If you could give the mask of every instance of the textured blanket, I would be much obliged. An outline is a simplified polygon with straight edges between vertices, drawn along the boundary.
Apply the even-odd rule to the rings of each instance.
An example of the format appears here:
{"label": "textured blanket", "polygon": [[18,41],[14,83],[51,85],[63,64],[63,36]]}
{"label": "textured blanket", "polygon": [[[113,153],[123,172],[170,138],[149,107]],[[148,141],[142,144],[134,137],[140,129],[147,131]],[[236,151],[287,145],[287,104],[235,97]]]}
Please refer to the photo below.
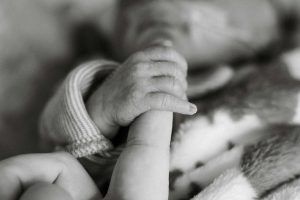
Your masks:
{"label": "textured blanket", "polygon": [[300,198],[300,182],[298,178],[300,173],[300,117],[299,112],[300,92],[300,51],[296,50],[283,56],[281,61],[277,60],[266,64],[255,64],[243,67],[236,71],[236,77],[228,87],[207,97],[201,99],[198,103],[199,112],[197,116],[187,120],[182,124],[173,139],[172,146],[170,181],[170,200],[181,200],[185,199],[202,200],[231,200],[235,199],[244,200],[264,199],[269,200],[287,200]]}

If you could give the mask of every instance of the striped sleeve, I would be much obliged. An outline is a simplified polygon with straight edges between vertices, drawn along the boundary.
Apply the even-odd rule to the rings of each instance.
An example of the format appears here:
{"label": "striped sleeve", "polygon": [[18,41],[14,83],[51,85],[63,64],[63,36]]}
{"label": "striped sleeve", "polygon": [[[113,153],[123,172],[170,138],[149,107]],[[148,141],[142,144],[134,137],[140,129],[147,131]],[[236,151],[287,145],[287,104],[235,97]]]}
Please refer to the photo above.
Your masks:
{"label": "striped sleeve", "polygon": [[114,148],[111,142],[103,136],[95,124],[90,117],[85,107],[84,98],[95,81],[105,77],[115,69],[117,65],[113,62],[102,60],[97,60],[83,64],[70,73],[57,93],[49,102],[41,117],[40,128],[41,139],[49,141],[57,148],[62,148],[73,155],[78,158],[90,156],[94,154],[97,154],[105,158],[110,156],[109,152]]}

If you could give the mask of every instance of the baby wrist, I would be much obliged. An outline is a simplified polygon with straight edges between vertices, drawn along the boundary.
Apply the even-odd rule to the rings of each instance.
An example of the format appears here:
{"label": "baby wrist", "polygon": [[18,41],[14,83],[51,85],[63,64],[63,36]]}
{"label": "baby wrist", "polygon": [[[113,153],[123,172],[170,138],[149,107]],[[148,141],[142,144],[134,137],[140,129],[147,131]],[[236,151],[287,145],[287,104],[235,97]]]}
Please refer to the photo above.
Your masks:
{"label": "baby wrist", "polygon": [[84,64],[74,70],[67,78],[58,93],[50,102],[46,109],[42,118],[41,129],[42,135],[44,131],[49,137],[54,136],[61,139],[59,143],[54,141],[59,148],[62,148],[77,158],[90,156],[91,155],[97,154],[105,158],[110,157],[109,152],[113,150],[113,144],[102,134],[100,130],[93,121],[87,111],[84,98],[87,96],[92,85],[100,76],[105,76],[114,70],[116,65],[115,63],[103,60],[98,60]]}

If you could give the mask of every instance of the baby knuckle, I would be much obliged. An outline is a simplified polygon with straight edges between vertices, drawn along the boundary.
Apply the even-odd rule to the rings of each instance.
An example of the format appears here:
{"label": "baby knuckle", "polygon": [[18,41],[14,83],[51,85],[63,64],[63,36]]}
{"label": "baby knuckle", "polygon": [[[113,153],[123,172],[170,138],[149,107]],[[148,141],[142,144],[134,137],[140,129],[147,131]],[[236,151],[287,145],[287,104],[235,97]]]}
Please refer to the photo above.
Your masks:
{"label": "baby knuckle", "polygon": [[149,62],[147,62],[143,63],[143,69],[142,67],[143,71],[144,72],[148,72],[153,70],[154,69],[153,66],[155,66],[155,63],[151,61]]}
{"label": "baby knuckle", "polygon": [[134,76],[138,77],[144,74],[145,69],[147,65],[144,63],[139,62],[139,63],[134,64],[131,69]]}
{"label": "baby knuckle", "polygon": [[134,90],[133,90],[129,97],[131,99],[134,101],[135,101],[141,98],[142,94],[142,92],[138,89]]}
{"label": "baby knuckle", "polygon": [[127,99],[130,100],[136,99],[140,99],[143,93],[143,89],[142,85],[137,82],[136,82],[134,83],[133,83],[129,91],[129,93],[127,93]]}
{"label": "baby knuckle", "polygon": [[170,73],[174,74],[175,77],[184,77],[185,75],[184,71],[183,71],[179,69],[175,66],[176,67],[174,67],[171,69],[169,69],[173,71]]}
{"label": "baby knuckle", "polygon": [[182,84],[176,83],[174,87],[174,91],[178,94],[182,94],[183,92],[183,87],[180,85]]}
{"label": "baby knuckle", "polygon": [[143,51],[140,51],[138,52],[134,54],[133,54],[132,58],[133,60],[138,62],[141,61],[145,60],[147,57],[147,53]]}
{"label": "baby knuckle", "polygon": [[171,89],[175,90],[179,90],[180,89],[180,85],[179,84],[175,78],[169,78],[168,83],[171,88]]}
{"label": "baby knuckle", "polygon": [[161,108],[165,108],[168,107],[169,101],[169,97],[167,95],[163,95],[160,100],[160,106]]}
{"label": "baby knuckle", "polygon": [[150,57],[154,56],[155,57],[158,55],[166,57],[174,51],[173,48],[162,46],[156,46],[149,48],[144,51],[146,52],[149,58],[150,55]]}
{"label": "baby knuckle", "polygon": [[138,63],[134,64],[130,67],[130,69],[131,73],[134,75],[136,75],[138,73],[140,66],[140,64]]}
{"label": "baby knuckle", "polygon": [[175,50],[173,48],[169,47],[161,46],[163,47],[158,47],[158,51],[162,54],[166,55],[168,57],[173,57],[171,56],[175,55]]}

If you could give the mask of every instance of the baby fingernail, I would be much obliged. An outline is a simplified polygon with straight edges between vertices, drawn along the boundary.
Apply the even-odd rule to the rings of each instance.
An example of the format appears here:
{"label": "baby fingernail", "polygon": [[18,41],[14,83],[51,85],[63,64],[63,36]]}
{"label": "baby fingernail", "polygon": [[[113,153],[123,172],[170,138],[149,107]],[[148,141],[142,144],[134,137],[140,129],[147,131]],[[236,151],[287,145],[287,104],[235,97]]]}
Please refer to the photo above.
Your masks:
{"label": "baby fingernail", "polygon": [[197,106],[193,104],[190,104],[190,106],[189,110],[191,114],[195,114],[197,111]]}
{"label": "baby fingernail", "polygon": [[161,42],[162,45],[168,47],[173,47],[173,42],[170,40],[165,40]]}
{"label": "baby fingernail", "polygon": [[151,45],[152,46],[159,46],[172,47],[173,46],[173,42],[171,40],[161,39],[156,39],[158,40],[154,40]]}

